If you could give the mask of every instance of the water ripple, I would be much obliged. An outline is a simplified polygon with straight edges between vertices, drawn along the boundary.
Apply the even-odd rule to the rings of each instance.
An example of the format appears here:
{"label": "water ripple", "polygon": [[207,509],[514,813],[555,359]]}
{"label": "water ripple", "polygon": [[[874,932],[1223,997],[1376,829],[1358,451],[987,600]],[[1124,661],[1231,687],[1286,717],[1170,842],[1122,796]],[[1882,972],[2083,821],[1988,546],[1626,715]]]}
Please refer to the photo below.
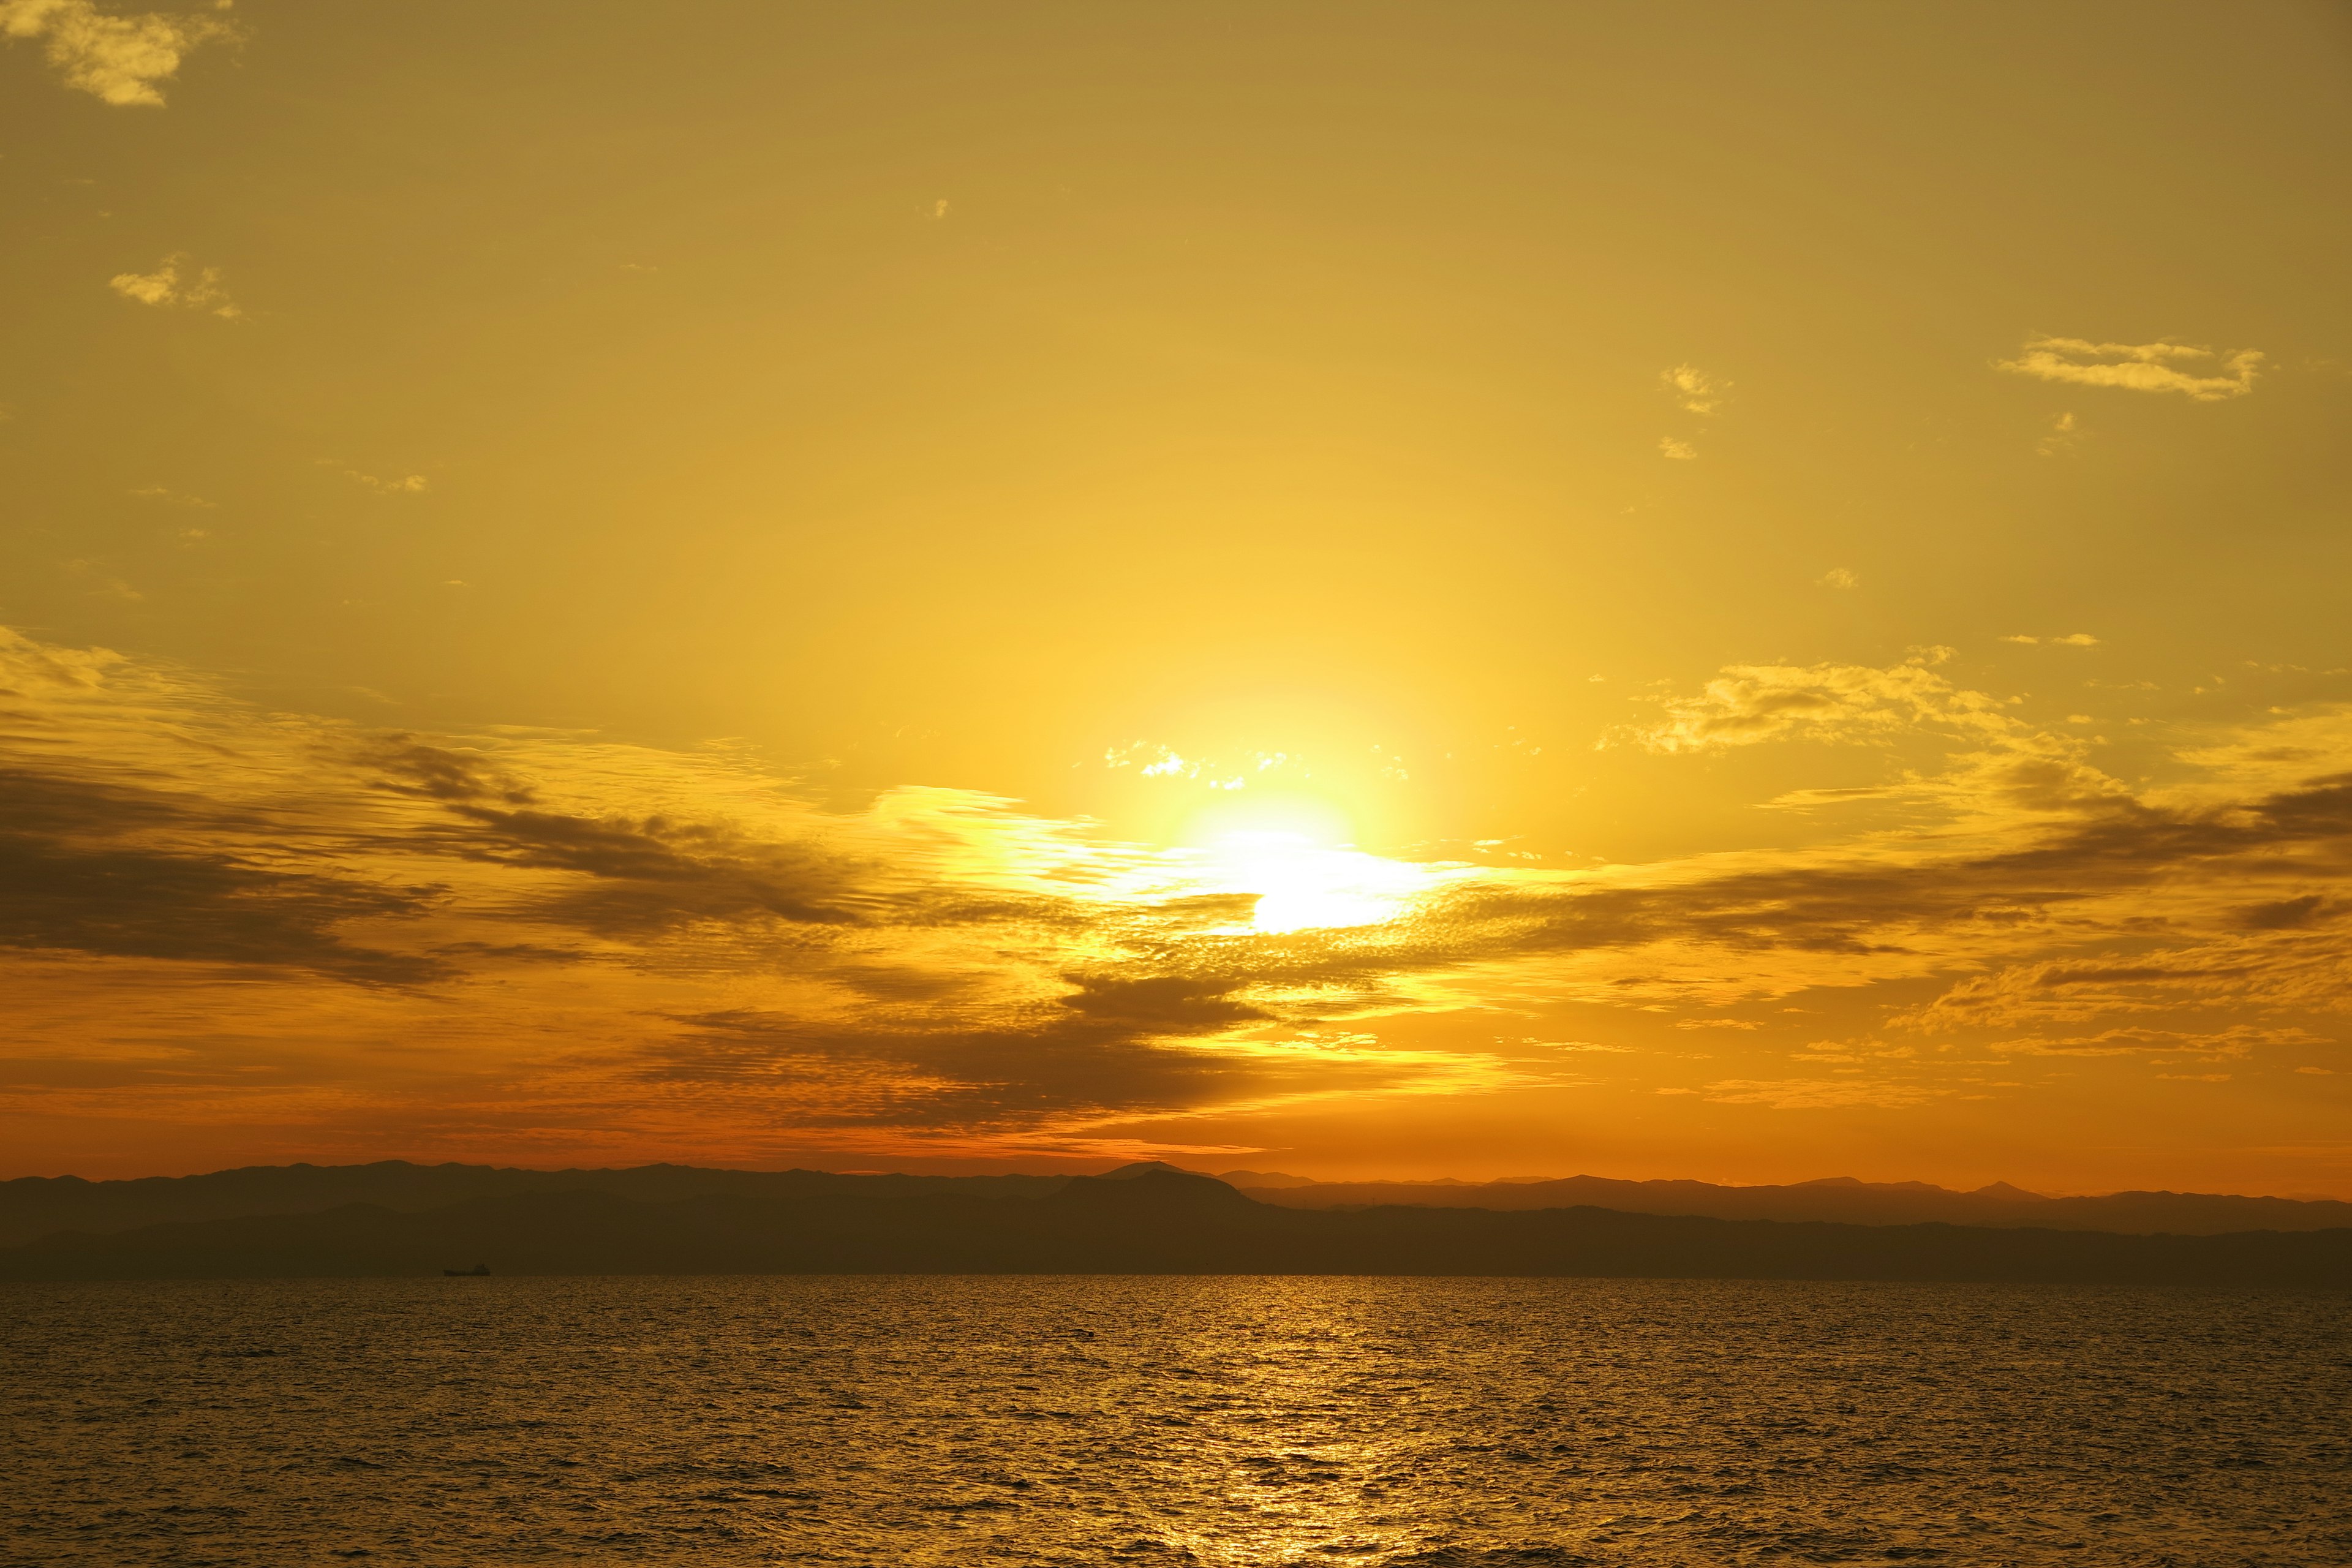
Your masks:
{"label": "water ripple", "polygon": [[901,1277],[122,1283],[0,1288],[0,1562],[49,1564],[511,1563],[1139,1564],[1361,1564],[1368,1568],[1689,1568],[1801,1563],[2216,1568],[2352,1563],[2352,1341],[2342,1298],[2177,1290],[1670,1281]]}

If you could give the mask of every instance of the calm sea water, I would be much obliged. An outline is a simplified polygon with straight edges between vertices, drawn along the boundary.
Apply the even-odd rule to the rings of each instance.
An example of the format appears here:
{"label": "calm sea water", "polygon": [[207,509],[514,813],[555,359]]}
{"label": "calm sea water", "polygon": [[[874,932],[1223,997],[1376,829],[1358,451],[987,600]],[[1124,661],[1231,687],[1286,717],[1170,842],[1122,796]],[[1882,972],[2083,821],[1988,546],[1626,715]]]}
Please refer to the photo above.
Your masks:
{"label": "calm sea water", "polygon": [[0,1560],[21,1564],[2352,1564],[2352,1342],[2346,1299],[2184,1291],[1715,1282],[1092,1278],[730,1279],[121,1284],[0,1287]]}

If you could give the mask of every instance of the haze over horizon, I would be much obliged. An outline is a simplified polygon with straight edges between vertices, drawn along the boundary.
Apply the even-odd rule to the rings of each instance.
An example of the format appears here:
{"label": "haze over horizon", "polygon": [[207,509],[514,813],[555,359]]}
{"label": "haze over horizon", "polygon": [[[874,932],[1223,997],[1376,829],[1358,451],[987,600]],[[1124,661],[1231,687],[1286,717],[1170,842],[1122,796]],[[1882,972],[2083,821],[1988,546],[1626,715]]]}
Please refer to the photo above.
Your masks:
{"label": "haze over horizon", "polygon": [[2317,0],[1969,5],[1080,6],[309,6],[272,0],[140,13],[72,0],[0,0],[0,1175],[143,1176],[306,1161],[1047,1171],[1146,1159],[1337,1180],[1596,1175],[1762,1184],[1821,1179],[2352,1198],[2352,647],[2345,630],[2352,390],[2352,16]]}

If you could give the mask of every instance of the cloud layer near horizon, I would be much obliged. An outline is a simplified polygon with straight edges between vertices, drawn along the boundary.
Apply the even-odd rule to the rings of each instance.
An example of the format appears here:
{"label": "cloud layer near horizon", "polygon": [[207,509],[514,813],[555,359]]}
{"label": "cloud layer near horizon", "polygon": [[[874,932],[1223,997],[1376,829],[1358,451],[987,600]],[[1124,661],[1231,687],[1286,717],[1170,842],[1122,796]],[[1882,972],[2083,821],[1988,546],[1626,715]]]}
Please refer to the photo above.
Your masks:
{"label": "cloud layer near horizon", "polygon": [[[640,1146],[686,1136],[969,1151],[1137,1149],[1122,1124],[1389,1095],[1471,1094],[1603,1081],[1769,1110],[1917,1107],[1997,1083],[1983,1068],[2105,1058],[2282,1071],[2336,1063],[2352,906],[2352,714],[2332,708],[2284,717],[2263,732],[2205,738],[2165,791],[2132,788],[2093,767],[2083,741],[2034,731],[1993,697],[1953,687],[1930,654],[1897,667],[1734,668],[1629,738],[1668,754],[1781,740],[1946,747],[1938,772],[1895,766],[1884,786],[1783,796],[1783,810],[1890,801],[1908,817],[1800,851],[1748,852],[1577,872],[1417,865],[1391,920],[1274,931],[1252,924],[1256,890],[1178,853],[1116,842],[973,793],[904,787],[852,812],[827,811],[737,749],[669,752],[551,731],[429,737],[256,710],[189,673],[0,633],[0,973],[19,1005],[1,1075],[16,1109],[49,1115],[329,1125],[357,1115],[419,1140],[478,1137]],[[1600,1040],[1465,1044],[1439,1026],[1566,1007]],[[1654,1043],[1675,1024],[1711,1029],[1699,1055]]]}

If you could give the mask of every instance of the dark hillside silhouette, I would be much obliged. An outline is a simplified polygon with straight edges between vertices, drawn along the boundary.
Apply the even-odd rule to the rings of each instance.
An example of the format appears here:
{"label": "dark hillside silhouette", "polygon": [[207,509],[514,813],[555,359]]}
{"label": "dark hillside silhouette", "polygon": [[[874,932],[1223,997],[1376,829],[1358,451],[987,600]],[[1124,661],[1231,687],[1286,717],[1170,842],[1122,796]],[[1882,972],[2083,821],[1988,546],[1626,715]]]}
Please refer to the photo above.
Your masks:
{"label": "dark hillside silhouette", "polygon": [[2127,1192],[2093,1196],[2045,1197],[2000,1182],[1969,1193],[1918,1183],[1866,1183],[1842,1177],[1783,1185],[1728,1186],[1687,1180],[1632,1181],[1578,1176],[1553,1180],[1483,1183],[1321,1183],[1259,1188],[1244,1180],[1235,1184],[1268,1203],[1314,1209],[1381,1204],[1520,1210],[1587,1205],[1633,1213],[1890,1225],[1938,1221],[1959,1225],[2149,1233],[2213,1234],[2256,1229],[2306,1230],[2352,1226],[2352,1202],[2168,1192]]}
{"label": "dark hillside silhouette", "polygon": [[2183,1237],[1928,1225],[1878,1226],[1634,1215],[1588,1207],[1510,1211],[1395,1206],[1316,1212],[1262,1204],[1215,1179],[1160,1169],[1126,1176],[1067,1178],[1041,1196],[1002,1186],[982,1192],[882,1177],[827,1176],[770,1191],[734,1191],[643,1201],[597,1190],[519,1191],[411,1213],[366,1203],[311,1213],[172,1223],[107,1235],[64,1233],[0,1252],[0,1279],[436,1275],[484,1260],[496,1277],[540,1274],[857,1273],[878,1272],[1480,1275],[2017,1281],[2345,1288],[2352,1285],[2352,1229]]}
{"label": "dark hillside silhouette", "polygon": [[[69,1176],[0,1181],[0,1247],[62,1231],[116,1232],[163,1223],[311,1213],[360,1202],[412,1213],[481,1198],[567,1192],[600,1193],[643,1204],[727,1196],[791,1199],[829,1191],[1037,1197],[1058,1191],[1073,1179],[1065,1175],[843,1175],[811,1171],[754,1172],[662,1164],[624,1169],[541,1171],[452,1163],[428,1165],[389,1160],[363,1165],[251,1167],[186,1177],[93,1182]],[[1314,1183],[1293,1176],[1235,1171],[1222,1179],[1267,1205],[1316,1209],[1392,1205],[1519,1210],[1589,1206],[1641,1214],[1878,1225],[1950,1224],[2140,1233],[2217,1234],[2260,1229],[2305,1230],[2352,1226],[2352,1203],[2221,1194],[2130,1192],[2094,1197],[2046,1198],[2001,1184],[1966,1194],[1919,1183],[1870,1184],[1843,1178],[1778,1186],[1733,1187],[1692,1181],[1623,1181],[1591,1176],[1488,1183]],[[1178,1170],[1160,1162],[1141,1162],[1109,1174]]]}

